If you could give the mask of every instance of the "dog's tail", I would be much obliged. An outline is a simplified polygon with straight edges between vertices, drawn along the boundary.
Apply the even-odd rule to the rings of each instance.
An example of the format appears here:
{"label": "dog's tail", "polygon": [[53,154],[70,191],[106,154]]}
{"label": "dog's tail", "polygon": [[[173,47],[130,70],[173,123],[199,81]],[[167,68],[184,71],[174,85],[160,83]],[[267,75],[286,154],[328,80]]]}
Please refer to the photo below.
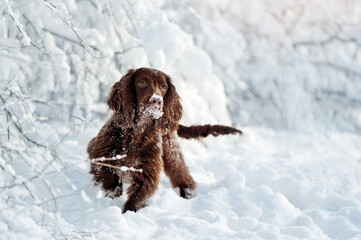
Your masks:
{"label": "dog's tail", "polygon": [[206,137],[210,134],[214,136],[232,134],[238,134],[243,135],[242,131],[235,128],[221,125],[196,125],[188,127],[181,125],[179,125],[177,132],[180,137],[188,139],[193,138],[197,138]]}

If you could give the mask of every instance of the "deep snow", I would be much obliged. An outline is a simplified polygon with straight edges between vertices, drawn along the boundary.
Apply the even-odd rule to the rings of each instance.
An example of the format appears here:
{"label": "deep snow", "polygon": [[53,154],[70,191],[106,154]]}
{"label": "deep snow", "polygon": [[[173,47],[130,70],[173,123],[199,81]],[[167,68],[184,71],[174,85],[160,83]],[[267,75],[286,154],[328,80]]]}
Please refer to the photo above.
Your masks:
{"label": "deep snow", "polygon": [[[70,196],[60,200],[60,205],[64,200],[64,219],[72,223],[83,231],[92,233],[92,237],[98,239],[112,238],[135,239],[209,239],[348,239],[353,237],[357,239],[361,237],[361,205],[359,200],[360,194],[358,186],[361,180],[360,171],[360,137],[349,134],[333,133],[327,137],[281,132],[263,128],[244,128],[244,137],[232,136],[213,138],[200,142],[192,140],[183,140],[182,145],[187,163],[198,185],[196,198],[189,200],[180,198],[176,190],[171,188],[169,180],[163,175],[159,189],[150,201],[147,207],[136,213],[121,214],[120,206],[124,203],[125,199],[110,200],[99,197],[99,190],[91,185],[88,177],[76,177],[77,181],[81,180],[84,185],[78,185],[78,189],[82,189],[85,195],[77,205],[65,203],[79,201],[79,196]],[[78,168],[88,168],[82,164]],[[67,145],[68,151],[72,147]]]}
{"label": "deep snow", "polygon": [[[360,94],[361,34],[361,3],[351,0],[342,2],[321,0],[301,2],[294,0],[219,1],[215,0],[181,1],[114,1],[2,0],[0,26],[0,239],[255,239],[361,239],[361,103]],[[242,129],[244,136],[210,137],[201,141],[181,139],[181,146],[192,175],[198,183],[197,196],[189,200],[181,198],[163,173],[159,188],[146,207],[136,213],[120,214],[125,197],[113,200],[106,198],[100,188],[92,185],[85,148],[91,138],[95,136],[110,114],[104,102],[110,88],[128,69],[145,66],[158,68],[171,76],[181,97],[184,110],[183,124],[216,123],[234,125]]]}
{"label": "deep snow", "polygon": [[[204,141],[186,140],[181,141],[186,160],[191,172],[198,184],[197,195],[194,199],[188,200],[179,197],[177,190],[172,188],[167,177],[163,174],[159,188],[146,207],[136,213],[130,212],[121,215],[121,207],[125,201],[125,197],[113,200],[105,198],[100,188],[92,186],[88,172],[89,166],[84,159],[84,151],[89,138],[95,135],[97,130],[84,131],[70,140],[65,141],[57,152],[64,161],[61,171],[51,171],[44,176],[52,187],[54,192],[54,199],[44,199],[27,210],[16,204],[11,208],[2,208],[2,214],[4,218],[2,239],[18,239],[22,236],[46,239],[52,237],[74,239],[236,239],[359,239],[361,235],[361,209],[359,184],[361,180],[360,171],[360,147],[361,137],[345,133],[331,133],[327,136],[291,133],[261,128],[243,128],[245,136],[211,137]],[[41,182],[33,181],[34,193],[40,198],[42,193]],[[20,214],[11,216],[15,209],[19,209]],[[41,211],[39,216],[33,216],[33,212]],[[11,228],[5,225],[11,223]]]}

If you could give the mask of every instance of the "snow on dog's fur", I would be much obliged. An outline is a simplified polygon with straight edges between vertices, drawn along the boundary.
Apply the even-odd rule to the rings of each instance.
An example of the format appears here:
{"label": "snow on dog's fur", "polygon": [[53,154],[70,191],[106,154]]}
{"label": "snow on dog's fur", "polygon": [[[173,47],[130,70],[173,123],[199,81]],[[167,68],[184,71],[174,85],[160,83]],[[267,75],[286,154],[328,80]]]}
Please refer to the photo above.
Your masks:
{"label": "snow on dog's fur", "polygon": [[[177,134],[182,137],[189,138],[205,137],[210,134],[214,135],[234,133],[241,133],[241,131],[230,127],[209,125],[185,127],[178,123],[182,115],[182,107],[176,90],[169,76],[157,70],[145,68],[131,70],[119,81],[114,84],[110,92],[107,102],[109,108],[115,112],[95,138],[90,141],[87,151],[90,159],[105,158],[121,155],[127,155],[115,163],[111,161],[102,161],[102,165],[92,162],[90,172],[93,176],[94,184],[101,184],[108,197],[117,197],[123,194],[123,183],[131,183],[127,191],[128,198],[124,205],[123,212],[130,210],[135,211],[145,206],[147,199],[156,191],[159,181],[160,171],[164,169],[173,186],[179,188],[180,196],[186,198],[193,198],[196,185],[185,164],[177,139]],[[141,169],[141,171],[118,171],[122,168],[127,169]]]}

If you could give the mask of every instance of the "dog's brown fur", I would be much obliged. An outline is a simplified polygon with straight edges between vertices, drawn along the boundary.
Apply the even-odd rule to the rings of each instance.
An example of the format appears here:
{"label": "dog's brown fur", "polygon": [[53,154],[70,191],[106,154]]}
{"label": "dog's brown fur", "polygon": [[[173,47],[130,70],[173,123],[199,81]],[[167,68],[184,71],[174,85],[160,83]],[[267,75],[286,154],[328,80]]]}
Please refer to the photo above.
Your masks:
{"label": "dog's brown fur", "polygon": [[[185,127],[178,123],[182,115],[182,108],[178,94],[169,76],[157,70],[145,68],[130,71],[119,81],[114,84],[110,92],[107,102],[109,108],[115,112],[95,138],[90,141],[87,149],[90,159],[103,158],[109,158],[126,153],[126,157],[118,161],[104,161],[103,163],[119,166],[133,167],[142,170],[142,172],[132,171],[124,172],[114,168],[92,164],[90,172],[93,176],[94,184],[101,184],[107,195],[111,197],[117,197],[123,194],[123,181],[131,184],[127,191],[128,198],[124,205],[123,212],[130,210],[135,211],[145,206],[147,200],[155,191],[159,182],[159,176],[163,167],[173,186],[178,187],[183,198],[193,198],[196,185],[185,164],[177,139],[177,132],[180,137],[191,138],[205,137],[210,134],[214,135],[236,133],[243,133],[234,128],[219,125],[213,126],[207,125],[203,126]],[[149,113],[146,109],[160,109],[163,115]]]}

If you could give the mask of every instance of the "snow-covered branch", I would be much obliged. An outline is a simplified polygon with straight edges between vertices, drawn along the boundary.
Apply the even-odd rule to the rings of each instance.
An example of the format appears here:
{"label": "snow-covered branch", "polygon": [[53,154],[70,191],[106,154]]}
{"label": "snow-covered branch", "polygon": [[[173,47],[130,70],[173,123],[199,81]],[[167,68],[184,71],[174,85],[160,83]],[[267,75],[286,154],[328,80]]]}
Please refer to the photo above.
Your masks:
{"label": "snow-covered branch", "polygon": [[[183,204],[209,205],[187,219],[195,211],[187,212],[187,218],[175,214],[166,219],[157,216],[160,222],[177,219],[171,230],[181,221],[183,226],[194,226],[192,220],[204,216],[196,227],[206,224],[212,234],[221,232],[230,237],[238,238],[240,224],[261,231],[271,226],[272,234],[287,232],[293,236],[299,233],[304,237],[310,232],[317,231],[309,238],[346,238],[325,233],[335,228],[324,219],[312,219],[314,207],[328,203],[324,189],[329,181],[314,188],[307,184],[311,170],[303,171],[298,167],[282,175],[277,167],[246,160],[269,159],[280,162],[283,170],[284,156],[278,155],[293,142],[293,136],[303,132],[311,132],[306,141],[296,143],[307,148],[291,160],[292,151],[287,151],[287,165],[298,159],[314,161],[309,140],[320,132],[327,134],[340,130],[342,136],[328,149],[349,147],[354,151],[327,152],[326,147],[320,155],[336,154],[334,162],[357,158],[360,152],[349,146],[356,145],[357,134],[361,133],[361,70],[360,4],[355,1],[333,2],[322,0],[304,2],[295,0],[215,1],[198,0],[192,1],[143,1],[139,0],[105,1],[76,1],[44,0],[22,1],[3,0],[0,5],[0,228],[4,239],[20,239],[26,236],[35,239],[80,239],[84,237],[95,239],[122,238],[124,234],[132,236],[126,228],[121,234],[110,232],[118,229],[119,224],[109,225],[126,220],[129,226],[137,226],[146,214],[157,214],[155,207],[140,218],[120,216],[115,207],[122,199],[110,202],[100,196],[104,193],[92,184],[88,171],[91,164],[139,173],[143,170],[121,165],[124,156],[88,160],[85,149],[90,139],[95,136],[109,115],[105,102],[110,88],[128,69],[149,66],[161,69],[171,76],[181,97],[184,110],[183,124],[219,123],[251,126],[252,133],[245,137],[246,149],[238,142],[224,155],[224,147],[233,144],[232,140],[221,140],[214,149],[206,149],[207,167],[200,166],[199,161],[191,161],[190,167],[202,181],[200,198]],[[359,201],[340,198],[336,193],[328,202],[349,206],[354,215],[336,219],[347,227],[359,235]],[[350,175],[348,168],[346,178],[338,182],[341,194],[349,190],[343,186],[359,186],[358,174]],[[153,238],[169,229],[153,219],[145,224],[152,228],[146,238]],[[164,192],[151,204],[173,208],[173,195]],[[198,152],[198,144],[191,142],[186,149],[185,160],[196,159],[190,152]],[[207,207],[222,203],[227,211],[211,212]],[[311,177],[317,178],[330,169],[324,168]],[[262,237],[265,232],[240,236]],[[299,194],[306,198],[307,203],[299,204]],[[215,194],[226,194],[218,199],[207,199]],[[313,148],[316,153],[323,147],[323,143]],[[245,204],[243,209],[234,206],[235,202]],[[207,221],[224,227],[215,229]],[[320,137],[320,142],[329,139],[329,135]],[[356,161],[353,167],[356,171],[359,165]],[[292,192],[299,187],[302,193]],[[105,217],[104,223],[99,222],[101,217]],[[244,195],[247,201],[239,201]],[[281,219],[281,227],[275,225]],[[245,182],[248,190],[243,192]],[[214,187],[209,194],[205,192]],[[267,137],[272,139],[265,143]]]}

